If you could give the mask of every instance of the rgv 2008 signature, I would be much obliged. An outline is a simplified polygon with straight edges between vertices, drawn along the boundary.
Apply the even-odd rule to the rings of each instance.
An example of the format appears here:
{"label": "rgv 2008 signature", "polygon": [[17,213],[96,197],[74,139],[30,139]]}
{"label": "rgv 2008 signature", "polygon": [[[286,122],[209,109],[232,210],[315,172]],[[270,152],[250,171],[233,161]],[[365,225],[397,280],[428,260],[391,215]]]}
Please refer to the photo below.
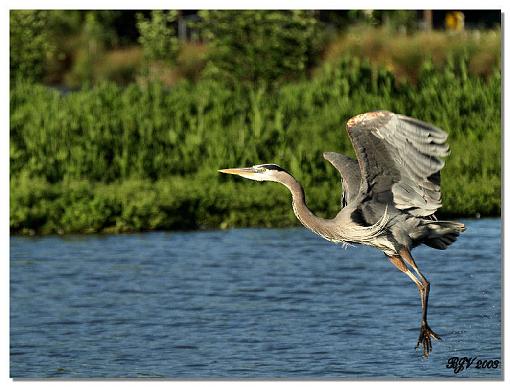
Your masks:
{"label": "rgv 2008 signature", "polygon": [[446,368],[453,369],[454,373],[456,374],[471,367],[479,369],[494,369],[500,366],[500,360],[483,360],[476,357],[450,357],[447,363]]}

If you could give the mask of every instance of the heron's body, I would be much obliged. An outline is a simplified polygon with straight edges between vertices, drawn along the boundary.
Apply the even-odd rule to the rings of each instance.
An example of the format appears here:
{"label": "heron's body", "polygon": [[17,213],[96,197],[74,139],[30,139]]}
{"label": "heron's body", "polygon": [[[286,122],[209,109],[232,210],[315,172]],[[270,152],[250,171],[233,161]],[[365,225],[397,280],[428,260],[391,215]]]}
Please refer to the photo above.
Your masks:
{"label": "heron's body", "polygon": [[333,219],[324,219],[317,217],[308,209],[302,187],[290,174],[275,164],[266,164],[245,168],[226,169],[220,172],[236,174],[253,180],[278,182],[286,186],[292,194],[292,207],[297,217],[305,227],[324,238],[335,243],[362,244],[374,247],[384,252],[391,262],[414,281],[419,289],[422,305],[422,323],[418,344],[423,346],[424,355],[428,356],[431,349],[431,337],[440,338],[427,325],[427,307],[430,284],[419,270],[409,251],[422,243],[437,249],[446,249],[465,228],[461,223],[450,221],[438,221],[433,214],[441,206],[440,171],[444,165],[442,158],[448,156],[447,134],[440,129],[412,118],[382,111],[358,115],[347,121],[347,130],[354,147],[358,161],[334,152],[327,152],[323,155],[342,174],[342,209]]}

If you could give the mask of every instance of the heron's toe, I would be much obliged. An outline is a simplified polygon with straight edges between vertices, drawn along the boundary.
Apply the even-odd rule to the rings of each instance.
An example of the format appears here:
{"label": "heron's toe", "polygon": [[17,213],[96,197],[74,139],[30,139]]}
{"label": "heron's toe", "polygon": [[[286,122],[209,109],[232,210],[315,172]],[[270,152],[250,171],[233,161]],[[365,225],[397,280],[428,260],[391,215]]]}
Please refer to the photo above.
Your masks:
{"label": "heron's toe", "polygon": [[418,340],[415,349],[418,349],[421,344],[423,351],[423,355],[426,359],[432,350],[432,342],[431,337],[437,340],[441,340],[440,336],[431,329],[430,328],[427,323],[422,323]]}

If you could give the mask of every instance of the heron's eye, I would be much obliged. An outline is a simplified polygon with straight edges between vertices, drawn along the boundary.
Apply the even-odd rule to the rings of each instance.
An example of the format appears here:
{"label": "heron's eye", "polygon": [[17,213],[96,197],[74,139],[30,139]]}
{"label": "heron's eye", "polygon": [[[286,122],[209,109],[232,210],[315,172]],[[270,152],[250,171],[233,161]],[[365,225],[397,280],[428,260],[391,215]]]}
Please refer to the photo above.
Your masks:
{"label": "heron's eye", "polygon": [[267,169],[263,167],[258,167],[257,169],[257,173],[262,173],[267,171]]}

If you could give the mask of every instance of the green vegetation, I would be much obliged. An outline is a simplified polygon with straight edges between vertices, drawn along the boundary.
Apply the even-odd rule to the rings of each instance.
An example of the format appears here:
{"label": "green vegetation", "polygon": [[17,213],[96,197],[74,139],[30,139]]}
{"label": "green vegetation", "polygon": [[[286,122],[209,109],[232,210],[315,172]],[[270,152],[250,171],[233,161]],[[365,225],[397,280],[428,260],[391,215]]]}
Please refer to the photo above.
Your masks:
{"label": "green vegetation", "polygon": [[[322,217],[334,217],[340,206],[340,182],[338,172],[322,158],[323,151],[336,151],[355,156],[344,128],[348,117],[372,110],[390,110],[428,121],[448,131],[452,153],[442,174],[443,205],[441,217],[500,215],[501,198],[501,86],[500,31],[420,32],[417,11],[202,11],[186,24],[188,41],[181,39],[185,11],[10,11],[10,231],[20,233],[124,232],[160,229],[193,229],[241,226],[286,226],[299,224],[291,210],[289,192],[278,184],[252,182],[218,174],[216,169],[274,162],[287,169],[303,184],[311,209]],[[63,94],[47,85],[77,89]]]}
{"label": "green vegetation", "polygon": [[123,85],[131,83],[145,84],[157,79],[169,87],[184,79],[194,81],[204,76],[237,82],[242,81],[254,84],[265,83],[267,87],[275,87],[292,80],[301,79],[320,68],[323,61],[335,63],[348,55],[369,60],[374,65],[388,69],[400,80],[416,81],[421,67],[431,59],[436,66],[443,67],[449,57],[458,60],[467,59],[469,74],[487,76],[500,64],[501,33],[499,29],[466,31],[458,33],[440,31],[418,32],[418,15],[416,11],[299,11],[200,11],[198,20],[187,22],[191,40],[177,40],[177,21],[182,15],[182,11],[142,11],[12,10],[10,14],[10,58],[11,82],[21,79],[74,88],[97,84],[107,80]]}
{"label": "green vegetation", "polygon": [[204,37],[211,47],[208,70],[216,78],[220,76],[224,81],[236,83],[243,82],[256,87],[267,86],[274,87],[283,81],[303,77],[311,66],[314,58],[319,58],[318,54],[324,43],[322,30],[312,12],[299,10],[285,11],[250,10],[241,11],[232,10],[228,11],[199,11],[201,19],[199,27]]}
{"label": "green vegetation", "polygon": [[47,13],[43,11],[32,11],[21,10],[10,12],[10,67],[11,81],[21,78],[30,81],[36,81],[41,79],[45,72],[46,57],[53,51],[53,46],[49,35],[46,29],[47,21]]}
{"label": "green vegetation", "polygon": [[412,34],[397,34],[389,28],[352,27],[331,41],[324,53],[325,61],[334,62],[346,56],[353,56],[363,58],[378,66],[386,68],[393,72],[398,80],[408,80],[416,83],[419,76],[419,71],[425,63],[431,61],[439,69],[444,67],[448,61],[465,61],[470,75],[487,77],[491,75],[495,68],[499,68],[501,59],[501,36],[499,30],[479,31],[473,31],[460,34],[440,31],[417,32]]}
{"label": "green vegetation", "polygon": [[179,48],[179,42],[172,24],[176,21],[177,11],[170,11],[166,12],[159,10],[151,11],[151,18],[147,19],[138,13],[138,18],[137,27],[140,33],[139,41],[143,49],[146,60],[175,62],[175,58]]}
{"label": "green vegetation", "polygon": [[216,169],[274,161],[290,171],[303,185],[312,209],[321,216],[333,216],[339,208],[340,188],[338,172],[322,158],[323,151],[337,151],[353,155],[352,147],[344,129],[346,119],[361,112],[383,109],[404,113],[435,124],[447,130],[452,151],[443,173],[443,206],[440,216],[500,215],[500,168],[501,129],[500,121],[501,76],[498,68],[485,78],[470,76],[468,59],[449,59],[444,68],[439,69],[430,61],[423,65],[416,83],[397,82],[392,72],[353,57],[323,65],[313,78],[285,84],[273,91],[240,85],[225,87],[224,83],[211,79],[177,83],[171,90],[155,82],[142,87],[134,84],[125,88],[109,83],[64,95],[43,86],[20,82],[11,90],[11,164],[11,231],[25,233],[128,231],[158,229],[186,229],[239,226],[282,226],[298,224],[291,211],[289,195],[284,187],[269,183],[256,183],[217,174]]}

